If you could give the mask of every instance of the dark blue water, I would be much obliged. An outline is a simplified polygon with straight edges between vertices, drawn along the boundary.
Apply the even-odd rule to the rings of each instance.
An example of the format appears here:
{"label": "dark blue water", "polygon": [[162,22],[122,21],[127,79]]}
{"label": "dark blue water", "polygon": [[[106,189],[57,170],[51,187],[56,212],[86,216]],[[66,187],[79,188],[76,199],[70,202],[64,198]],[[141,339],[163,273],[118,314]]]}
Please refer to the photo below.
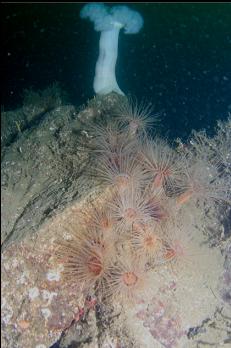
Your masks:
{"label": "dark blue water", "polygon": [[[156,113],[162,111],[162,131],[172,137],[187,137],[192,129],[212,129],[218,119],[226,119],[231,106],[231,4],[227,3],[191,4],[151,3],[149,4],[129,4],[130,7],[140,12],[144,19],[144,26],[140,33],[133,35],[126,35],[121,31],[119,42],[119,55],[117,63],[117,81],[122,90],[140,99],[144,98],[154,104]],[[5,110],[13,109],[21,104],[23,88],[43,89],[57,80],[67,92],[73,104],[79,105],[94,95],[93,86],[94,71],[98,53],[99,33],[95,32],[92,23],[79,17],[79,13],[83,5],[75,3],[69,4],[58,3],[50,4],[2,4],[2,27],[3,34],[2,53],[2,105]]]}

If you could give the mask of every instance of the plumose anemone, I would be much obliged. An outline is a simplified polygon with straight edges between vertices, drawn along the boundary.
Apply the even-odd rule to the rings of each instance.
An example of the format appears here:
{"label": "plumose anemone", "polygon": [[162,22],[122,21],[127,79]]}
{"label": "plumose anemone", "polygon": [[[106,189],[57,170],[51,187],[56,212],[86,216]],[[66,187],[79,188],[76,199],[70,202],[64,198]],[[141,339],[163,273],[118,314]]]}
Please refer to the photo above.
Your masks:
{"label": "plumose anemone", "polygon": [[123,5],[114,6],[110,8],[101,3],[91,3],[85,5],[82,9],[80,14],[81,18],[89,18],[94,24],[95,31],[101,31],[99,47],[99,56],[97,61],[93,86],[96,94],[104,95],[114,91],[122,95],[124,94],[119,87],[117,81],[116,82],[115,70],[118,52],[118,44],[119,32],[123,27],[125,34],[134,34],[139,32],[143,25],[143,19],[139,13]]}

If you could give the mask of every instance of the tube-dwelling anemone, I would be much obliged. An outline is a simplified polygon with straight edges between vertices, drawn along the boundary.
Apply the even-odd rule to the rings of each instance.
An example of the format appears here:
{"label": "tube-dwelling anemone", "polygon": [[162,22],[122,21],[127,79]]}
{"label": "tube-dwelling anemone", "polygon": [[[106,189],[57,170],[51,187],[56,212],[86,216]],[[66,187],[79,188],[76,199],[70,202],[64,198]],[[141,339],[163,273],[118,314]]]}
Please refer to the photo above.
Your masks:
{"label": "tube-dwelling anemone", "polygon": [[136,302],[142,294],[147,286],[148,277],[145,271],[145,261],[135,257],[128,254],[125,255],[120,255],[108,269],[106,273],[106,282],[105,295],[111,297],[115,300],[118,301],[118,300],[125,304],[132,304]]}
{"label": "tube-dwelling anemone", "polygon": [[107,156],[108,159],[116,161],[118,157],[122,153],[134,153],[137,146],[135,140],[129,137],[128,133],[119,126],[118,122],[115,121],[108,124],[92,124],[89,130],[92,137],[92,143],[93,151],[97,154]]}
{"label": "tube-dwelling anemone", "polygon": [[79,220],[81,224],[87,228],[87,230],[96,231],[99,236],[103,239],[107,240],[113,243],[114,230],[115,220],[112,216],[110,209],[109,208],[108,210],[106,206],[100,207],[102,206],[97,206],[92,204],[89,208],[90,209],[83,209],[79,214]]}
{"label": "tube-dwelling anemone", "polygon": [[175,151],[170,148],[165,141],[158,139],[148,140],[144,142],[140,156],[140,160],[142,161],[143,165],[147,172],[150,176],[151,186],[155,189],[159,188],[166,189],[168,195],[172,190],[175,194],[176,191],[181,189],[181,178],[184,171],[184,167],[185,163],[183,159],[178,156]]}
{"label": "tube-dwelling anemone", "polygon": [[149,215],[152,219],[153,220],[157,222],[161,222],[163,220],[167,219],[171,212],[170,209],[168,212],[165,206],[166,203],[162,197],[162,191],[159,189],[152,192],[147,191],[145,192],[145,196],[146,202],[145,203],[146,211],[147,209]]}
{"label": "tube-dwelling anemone", "polygon": [[133,136],[137,135],[141,135],[143,136],[147,134],[149,129],[153,127],[153,126],[158,120],[158,115],[153,113],[153,108],[152,104],[144,102],[138,103],[137,100],[129,98],[120,104],[117,109],[118,116],[117,118],[121,125],[126,128],[129,134]]}
{"label": "tube-dwelling anemone", "polygon": [[136,255],[141,258],[146,257],[147,261],[154,261],[155,265],[163,263],[164,259],[163,257],[165,253],[165,247],[163,241],[163,232],[159,223],[149,223],[145,225],[144,224],[143,228],[137,229],[133,229],[131,236],[131,244]]}
{"label": "tube-dwelling anemone", "polygon": [[83,234],[72,236],[71,240],[59,242],[59,247],[56,254],[58,258],[63,264],[64,269],[63,274],[64,279],[69,282],[75,282],[81,285],[84,290],[89,291],[93,290],[96,285],[100,286],[103,280],[107,268],[114,251],[112,243],[109,242],[100,236],[96,230],[90,230],[82,233]]}
{"label": "tube-dwelling anemone", "polygon": [[147,179],[147,175],[144,171],[142,167],[138,162],[135,155],[129,153],[120,152],[122,153],[118,153],[118,157],[115,159],[111,159],[106,156],[102,156],[98,158],[99,163],[96,169],[97,177],[101,178],[102,182],[107,185],[115,187],[117,190],[122,191],[132,185],[136,185],[144,186]]}
{"label": "tube-dwelling anemone", "polygon": [[197,264],[197,267],[203,267],[200,261],[202,255],[205,256],[204,251],[202,251],[202,246],[199,244],[201,243],[196,235],[191,235],[187,227],[187,225],[183,226],[178,222],[172,219],[171,219],[164,225],[164,233],[162,237],[164,248],[163,259],[163,263],[165,263],[174,274],[180,277],[184,269],[192,270],[196,272],[195,264]]}
{"label": "tube-dwelling anemone", "polygon": [[159,219],[162,214],[160,205],[157,196],[150,198],[146,193],[142,191],[140,187],[135,185],[132,185],[116,194],[115,197],[111,203],[110,206],[112,212],[112,216],[117,220],[117,227],[118,232],[125,232],[130,230],[134,224],[139,222],[146,223],[151,220]]}

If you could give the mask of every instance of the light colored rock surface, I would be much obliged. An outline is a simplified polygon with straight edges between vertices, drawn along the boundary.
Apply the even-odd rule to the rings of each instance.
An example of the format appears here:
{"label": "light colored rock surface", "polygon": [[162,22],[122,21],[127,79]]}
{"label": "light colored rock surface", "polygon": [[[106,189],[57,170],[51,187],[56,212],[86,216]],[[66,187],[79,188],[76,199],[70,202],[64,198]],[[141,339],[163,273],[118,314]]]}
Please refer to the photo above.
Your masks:
{"label": "light colored rock surface", "polygon": [[[48,114],[37,129],[29,129],[5,151],[2,164],[2,241],[3,245],[2,260],[2,348],[50,348],[55,342],[59,342],[58,348],[66,348],[72,344],[82,348],[162,348],[180,348],[227,347],[231,344],[230,329],[231,325],[229,292],[231,288],[230,261],[230,239],[222,237],[222,226],[215,217],[213,207],[205,214],[200,207],[184,206],[178,212],[178,218],[181,222],[182,228],[187,229],[189,238],[185,241],[190,252],[183,262],[172,269],[168,264],[160,269],[151,269],[149,273],[149,287],[139,302],[132,307],[113,302],[101,303],[97,296],[87,299],[74,279],[72,284],[66,284],[62,277],[63,264],[55,259],[56,242],[59,237],[66,239],[69,223],[79,223],[76,219],[78,211],[93,201],[99,206],[104,202],[107,191],[101,193],[93,180],[81,175],[88,157],[85,152],[74,152],[79,144],[70,128],[79,131],[78,119],[73,108],[68,106],[59,108]],[[94,105],[79,113],[84,119],[99,115]],[[210,234],[208,227],[212,229],[218,236],[213,247],[209,243]]]}

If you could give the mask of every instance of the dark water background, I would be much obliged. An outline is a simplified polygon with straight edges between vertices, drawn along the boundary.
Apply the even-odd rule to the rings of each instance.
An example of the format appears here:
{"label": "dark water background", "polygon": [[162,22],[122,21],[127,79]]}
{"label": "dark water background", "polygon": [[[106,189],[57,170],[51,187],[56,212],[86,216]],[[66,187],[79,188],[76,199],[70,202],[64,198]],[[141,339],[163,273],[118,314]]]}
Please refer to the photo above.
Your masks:
{"label": "dark water background", "polygon": [[[148,3],[133,3],[127,5],[140,12],[144,19],[144,26],[139,34],[126,36],[121,29],[119,44],[119,55],[117,63],[117,79],[120,87],[124,92],[135,96],[140,100],[144,98],[154,104],[156,113],[162,111],[162,129],[171,138],[188,136],[192,130],[205,128],[210,132],[218,119],[226,119],[231,109],[231,3],[225,3]],[[43,89],[57,80],[68,93],[71,103],[78,106],[94,96],[93,83],[95,65],[98,55],[99,34],[93,28],[93,24],[87,20],[80,19],[79,14],[83,4],[71,3],[2,4],[2,103],[3,110],[11,110],[22,104],[22,92],[24,88]]]}

